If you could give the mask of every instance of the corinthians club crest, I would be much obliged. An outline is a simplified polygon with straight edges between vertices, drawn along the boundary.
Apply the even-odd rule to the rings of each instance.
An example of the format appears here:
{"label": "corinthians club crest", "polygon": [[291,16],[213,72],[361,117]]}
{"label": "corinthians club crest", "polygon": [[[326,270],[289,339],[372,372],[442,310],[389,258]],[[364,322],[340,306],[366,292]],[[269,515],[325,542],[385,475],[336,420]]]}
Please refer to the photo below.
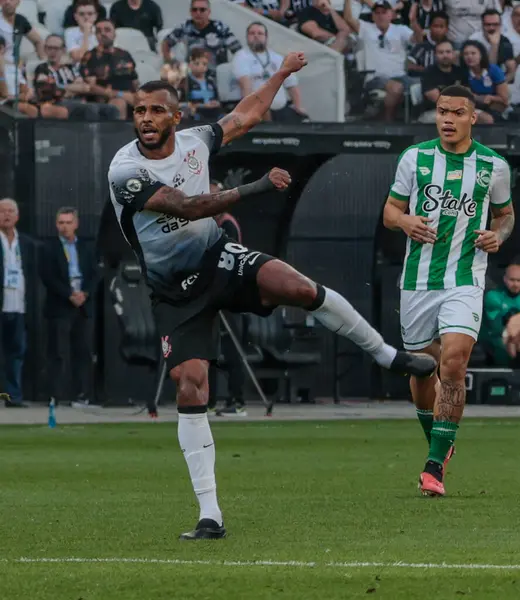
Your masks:
{"label": "corinthians club crest", "polygon": [[195,155],[195,150],[189,151],[183,162],[187,163],[189,171],[195,175],[199,175],[202,170],[202,163]]}

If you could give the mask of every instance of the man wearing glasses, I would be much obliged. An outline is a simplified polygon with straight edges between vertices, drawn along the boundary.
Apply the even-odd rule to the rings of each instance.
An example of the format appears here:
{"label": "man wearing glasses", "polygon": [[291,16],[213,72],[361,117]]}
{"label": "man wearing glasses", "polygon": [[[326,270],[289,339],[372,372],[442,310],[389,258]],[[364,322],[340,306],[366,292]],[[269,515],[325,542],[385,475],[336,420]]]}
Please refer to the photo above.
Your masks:
{"label": "man wearing glasses", "polygon": [[169,62],[171,58],[171,49],[177,44],[182,42],[187,46],[187,56],[193,47],[202,47],[207,50],[211,60],[209,67],[213,74],[217,65],[228,61],[228,51],[233,54],[241,49],[241,44],[226,24],[220,21],[210,19],[211,11],[209,0],[192,0],[190,8],[191,18],[182,25],[174,29],[165,39],[162,44],[162,51],[165,62]]}
{"label": "man wearing glasses", "polygon": [[365,69],[374,72],[373,78],[367,83],[367,90],[373,90],[380,89],[386,92],[384,103],[384,116],[386,121],[392,121],[398,107],[402,101],[405,88],[409,86],[411,82],[405,71],[409,44],[414,41],[420,42],[423,40],[415,39],[413,31],[408,26],[392,24],[392,20],[394,15],[391,4],[385,0],[377,0],[372,7],[373,24],[353,18],[351,0],[346,0],[344,15],[347,24],[358,36],[363,45],[365,57]]}
{"label": "man wearing glasses", "polygon": [[101,119],[114,120],[119,118],[119,112],[117,107],[107,104],[86,103],[86,97],[90,91],[90,87],[81,76],[77,65],[62,62],[65,49],[64,41],[59,35],[51,34],[46,38],[44,48],[48,61],[39,64],[35,71],[33,87],[39,104],[48,103],[65,107],[68,111],[70,117],[82,120],[97,120]]}

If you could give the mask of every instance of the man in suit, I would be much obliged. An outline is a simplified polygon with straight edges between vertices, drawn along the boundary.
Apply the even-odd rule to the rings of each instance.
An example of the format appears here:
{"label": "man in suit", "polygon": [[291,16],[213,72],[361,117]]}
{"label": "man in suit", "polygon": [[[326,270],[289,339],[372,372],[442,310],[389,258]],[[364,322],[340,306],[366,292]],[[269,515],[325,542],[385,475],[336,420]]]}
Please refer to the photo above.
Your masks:
{"label": "man in suit", "polygon": [[22,387],[22,373],[26,348],[26,312],[31,312],[27,307],[35,293],[26,293],[36,282],[36,248],[34,242],[27,236],[18,232],[16,226],[19,219],[19,212],[17,202],[7,197],[0,201],[0,235],[1,245],[0,276],[2,283],[0,297],[2,307],[1,320],[1,343],[3,363],[3,390],[10,396],[5,402],[6,407],[24,407]]}
{"label": "man in suit", "polygon": [[[95,283],[95,261],[93,252],[86,242],[76,235],[79,223],[77,209],[70,207],[63,207],[58,210],[56,220],[58,235],[47,242],[44,248],[41,270],[41,276],[46,289],[46,296],[44,306],[44,314],[48,322],[50,395],[58,403],[64,401],[68,390],[67,382],[72,383],[73,391],[76,401],[70,404],[88,405],[92,379],[92,299]],[[69,379],[66,370],[69,355],[71,358]]]}

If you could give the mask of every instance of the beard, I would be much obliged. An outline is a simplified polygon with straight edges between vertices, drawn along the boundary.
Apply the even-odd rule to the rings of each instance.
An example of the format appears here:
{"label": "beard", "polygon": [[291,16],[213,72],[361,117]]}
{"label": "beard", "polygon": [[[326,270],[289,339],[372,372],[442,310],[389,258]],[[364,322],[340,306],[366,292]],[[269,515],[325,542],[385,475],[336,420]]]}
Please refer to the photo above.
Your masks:
{"label": "beard", "polygon": [[250,47],[253,52],[255,52],[260,53],[265,51],[266,49],[266,44],[265,44],[262,42],[253,42]]}
{"label": "beard", "polygon": [[166,129],[161,133],[157,142],[151,143],[147,142],[143,140],[138,129],[134,127],[135,134],[138,139],[140,144],[145,148],[149,150],[153,150],[160,149],[167,141],[171,133],[171,130]]}

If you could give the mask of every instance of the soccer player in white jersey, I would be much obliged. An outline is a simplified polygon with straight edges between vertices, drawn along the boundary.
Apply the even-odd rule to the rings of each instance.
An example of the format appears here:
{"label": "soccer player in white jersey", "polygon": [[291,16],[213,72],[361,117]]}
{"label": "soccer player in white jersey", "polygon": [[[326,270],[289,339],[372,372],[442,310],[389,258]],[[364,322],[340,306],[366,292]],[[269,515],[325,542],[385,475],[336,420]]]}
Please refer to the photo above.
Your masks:
{"label": "soccer player in white jersey", "polygon": [[[444,88],[438,100],[436,121],[439,138],[412,146],[400,155],[396,176],[384,209],[384,225],[391,229],[401,229],[408,235],[406,254],[401,280],[401,299],[400,314],[402,335],[405,348],[411,351],[427,352],[439,361],[440,376],[420,380],[412,376],[410,385],[418,416],[429,444],[429,452],[425,468],[420,477],[420,489],[424,495],[436,496],[445,494],[444,473],[446,465],[453,453],[456,434],[465,404],[465,374],[472,349],[480,328],[488,253],[496,253],[511,233],[514,223],[509,165],[499,154],[472,139],[472,125],[476,122],[475,98],[467,88],[456,85]],[[485,229],[490,208],[491,214],[489,229]]]}
{"label": "soccer player in white jersey", "polygon": [[286,78],[307,64],[303,53],[289,53],[278,71],[258,90],[241,101],[232,113],[214,124],[176,131],[181,118],[177,93],[169,84],[159,81],[146,83],[137,93],[134,109],[134,121],[137,138],[118,151],[109,168],[110,196],[121,230],[137,256],[152,292],[153,309],[170,377],[177,383],[178,436],[200,507],[199,521],[195,529],[182,535],[182,539],[217,539],[226,535],[217,499],[214,468],[215,448],[207,417],[208,385],[208,364],[218,358],[218,310],[268,315],[278,305],[298,306],[312,312],[323,325],[338,334],[347,337],[372,356],[377,363],[396,372],[428,377],[437,369],[437,362],[429,355],[398,351],[385,343],[381,336],[337,293],[313,282],[282,261],[240,245],[226,236],[211,217],[252,195],[286,189],[291,183],[289,173],[274,168],[260,180],[218,193],[209,193],[209,156],[225,144],[242,135],[261,121]]}

